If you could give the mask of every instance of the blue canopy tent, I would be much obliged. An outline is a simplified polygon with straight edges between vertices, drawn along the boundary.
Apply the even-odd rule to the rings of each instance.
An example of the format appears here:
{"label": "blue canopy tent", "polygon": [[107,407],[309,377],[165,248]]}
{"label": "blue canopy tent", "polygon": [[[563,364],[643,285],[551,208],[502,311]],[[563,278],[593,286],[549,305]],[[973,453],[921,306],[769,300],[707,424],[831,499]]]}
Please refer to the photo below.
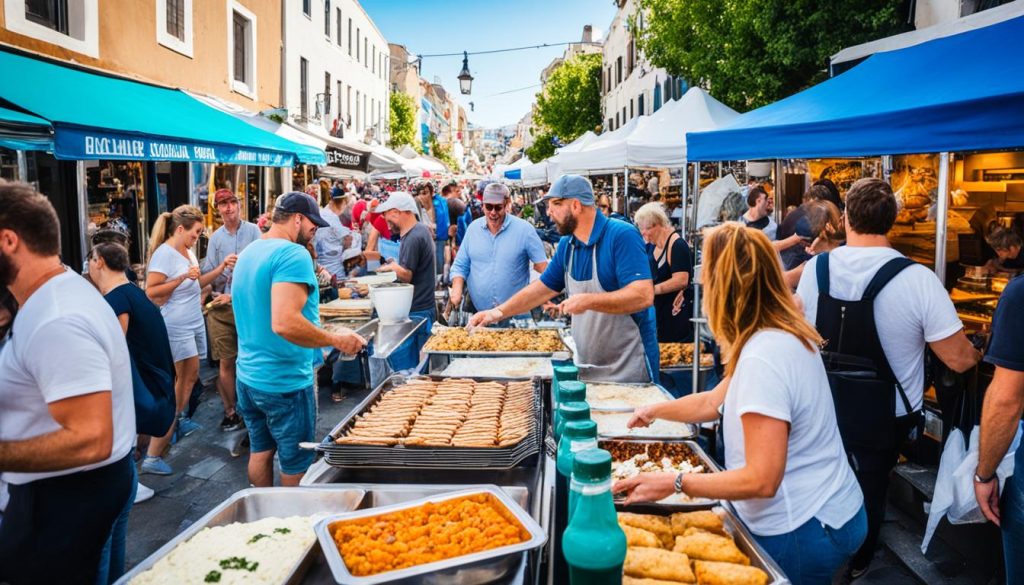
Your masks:
{"label": "blue canopy tent", "polygon": [[515,181],[521,180],[522,176],[522,169],[520,168],[512,169],[504,172],[504,178]]}
{"label": "blue canopy tent", "polygon": [[747,113],[716,131],[687,133],[688,160],[695,161],[838,157],[992,150],[1024,147],[1024,61],[1021,57],[1020,41],[1024,36],[1024,16],[987,27],[872,56],[846,72],[795,95]]}
{"label": "blue canopy tent", "polygon": [[49,122],[38,117],[5,108],[0,107],[0,147],[16,150],[51,150],[53,146],[53,130]]}
{"label": "blue canopy tent", "polygon": [[[321,165],[327,163],[324,150],[290,141],[260,129],[203,103],[181,91],[85,71],[0,50],[0,70],[10,82],[0,87],[0,105],[7,103],[38,116],[53,132],[52,149],[56,158],[76,160],[108,159],[204,162],[291,167],[295,161]],[[21,84],[12,80],[27,80]]]}

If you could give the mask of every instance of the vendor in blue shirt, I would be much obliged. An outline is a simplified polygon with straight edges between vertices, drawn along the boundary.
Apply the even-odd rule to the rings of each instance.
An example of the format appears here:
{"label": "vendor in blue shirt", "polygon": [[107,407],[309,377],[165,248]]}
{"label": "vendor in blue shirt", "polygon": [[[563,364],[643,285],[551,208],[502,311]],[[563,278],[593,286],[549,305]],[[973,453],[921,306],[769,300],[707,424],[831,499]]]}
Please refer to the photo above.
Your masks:
{"label": "vendor in blue shirt", "polygon": [[416,189],[416,198],[421,208],[430,215],[429,220],[422,218],[425,224],[429,224],[433,230],[435,254],[435,269],[437,274],[442,274],[446,262],[445,253],[449,235],[449,212],[447,200],[439,194],[434,192],[434,187],[431,182],[425,181]]}
{"label": "vendor in blue shirt", "polygon": [[493,308],[506,301],[529,284],[531,264],[537,272],[543,272],[548,264],[543,244],[533,227],[526,221],[508,213],[510,193],[507,187],[499,183],[492,183],[485,188],[483,195],[483,205],[485,216],[473,221],[468,229],[451,268],[452,287],[450,297],[451,304],[457,308],[462,301],[467,282],[470,300],[475,310],[485,310]]}
{"label": "vendor in blue shirt", "polygon": [[592,186],[586,178],[575,175],[562,175],[544,198],[548,203],[548,213],[562,236],[554,256],[539,279],[494,308],[477,313],[470,320],[470,327],[485,326],[541,305],[564,290],[568,297],[558,307],[562,314],[572,315],[572,333],[576,347],[576,359],[582,379],[632,383],[650,382],[660,366],[655,318],[653,307],[654,287],[644,243],[638,231],[632,225],[605,217],[597,211]]}

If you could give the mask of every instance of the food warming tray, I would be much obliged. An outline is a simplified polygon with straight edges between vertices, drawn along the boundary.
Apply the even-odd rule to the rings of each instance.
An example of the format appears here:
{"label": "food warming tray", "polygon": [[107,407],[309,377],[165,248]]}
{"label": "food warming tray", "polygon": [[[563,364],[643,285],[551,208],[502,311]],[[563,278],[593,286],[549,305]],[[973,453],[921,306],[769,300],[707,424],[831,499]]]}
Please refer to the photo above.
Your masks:
{"label": "food warming tray", "polygon": [[[699,432],[697,425],[682,423],[677,423],[684,426],[686,430],[683,434],[677,435],[637,434],[601,432],[601,426],[598,422],[598,440],[609,439],[636,440],[659,441],[677,441],[697,438]],[[594,409],[592,412],[592,418],[604,416],[620,416],[628,413],[601,411]],[[642,431],[650,429],[639,429]]]}
{"label": "food warming tray", "polygon": [[[501,578],[513,571],[521,559],[522,553],[539,548],[547,542],[547,532],[519,505],[502,489],[493,485],[484,485],[358,511],[333,515],[323,519],[316,525],[315,531],[332,573],[338,583],[356,585],[376,585],[382,583],[489,583]],[[531,536],[523,542],[397,570],[388,571],[364,577],[353,576],[349,571],[331,534],[331,525],[339,521],[378,516],[393,512],[414,508],[427,503],[437,503],[482,493],[489,494],[508,510]]]}
{"label": "food warming tray", "polygon": [[[687,440],[679,441],[631,440],[601,439],[598,444],[599,448],[605,449],[616,444],[633,445],[660,444],[667,444],[674,443],[684,445],[691,451],[704,466],[707,474],[721,472],[722,468],[694,441]],[[719,505],[719,500],[706,499],[702,498],[691,502],[679,503],[669,503],[653,502],[630,505],[630,511],[659,514],[665,511],[676,512],[682,512],[706,509]],[[614,499],[616,505],[621,505],[625,498],[617,495]]]}
{"label": "food warming tray", "polygon": [[[724,527],[733,538],[737,547],[742,552],[749,557],[751,566],[759,568],[769,575],[768,585],[790,585],[789,580],[778,565],[771,557],[754,539],[741,520],[729,508],[722,506],[717,506],[711,509],[722,519]],[[655,511],[649,510],[643,511],[634,506],[615,506],[622,511],[646,513],[657,515],[667,515],[671,512],[663,508]]]}
{"label": "food warming tray", "polygon": [[[358,467],[362,466],[385,467],[504,469],[513,467],[539,452],[543,433],[543,421],[541,399],[542,380],[536,379],[532,381],[534,393],[533,410],[535,422],[526,438],[512,446],[479,448],[467,447],[431,447],[342,444],[335,443],[335,439],[341,436],[355,423],[358,416],[367,411],[380,399],[381,395],[406,382],[407,378],[400,375],[392,375],[372,392],[337,425],[315,448],[324,454],[328,464],[338,467]],[[446,377],[433,375],[418,377],[440,382]],[[474,381],[492,381],[486,378],[473,377]]]}
{"label": "food warming tray", "polygon": [[586,400],[590,406],[592,411],[614,413],[632,412],[638,407],[625,407],[603,406],[599,403],[594,402],[591,398],[590,393],[590,385],[596,385],[618,386],[626,388],[648,388],[652,387],[656,388],[665,399],[665,401],[671,401],[677,399],[659,384],[651,383],[629,383],[609,382],[593,380],[588,380],[584,382],[587,386],[587,395]]}
{"label": "food warming tray", "polygon": [[[494,357],[549,357],[556,360],[566,360],[571,359],[572,353],[565,340],[567,334],[565,329],[559,329],[558,333],[562,344],[562,350],[545,352],[539,351],[482,351],[438,350],[430,349],[425,346],[421,353],[428,355],[434,355],[454,357],[461,356]],[[552,329],[539,329],[535,330],[514,328],[492,328],[488,327],[487,330],[500,332],[549,331]],[[445,326],[435,323],[433,330],[443,329]]]}
{"label": "food warming tray", "polygon": [[[117,585],[124,585],[151,568],[179,545],[207,527],[222,526],[238,522],[251,522],[272,517],[309,516],[342,513],[357,509],[366,494],[365,490],[352,487],[332,486],[317,487],[289,487],[251,488],[238,491],[150,555],[117,581]],[[317,544],[315,539],[292,571],[286,583],[293,585],[300,583],[314,561]]]}

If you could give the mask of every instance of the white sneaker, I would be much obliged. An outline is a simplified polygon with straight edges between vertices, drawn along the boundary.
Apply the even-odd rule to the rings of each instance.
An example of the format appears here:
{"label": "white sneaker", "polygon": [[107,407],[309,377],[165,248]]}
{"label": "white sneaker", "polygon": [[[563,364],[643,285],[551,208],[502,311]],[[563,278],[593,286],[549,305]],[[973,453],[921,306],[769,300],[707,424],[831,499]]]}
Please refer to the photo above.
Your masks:
{"label": "white sneaker", "polygon": [[154,490],[138,482],[137,487],[137,492],[135,497],[134,504],[140,503],[152,498],[155,494]]}

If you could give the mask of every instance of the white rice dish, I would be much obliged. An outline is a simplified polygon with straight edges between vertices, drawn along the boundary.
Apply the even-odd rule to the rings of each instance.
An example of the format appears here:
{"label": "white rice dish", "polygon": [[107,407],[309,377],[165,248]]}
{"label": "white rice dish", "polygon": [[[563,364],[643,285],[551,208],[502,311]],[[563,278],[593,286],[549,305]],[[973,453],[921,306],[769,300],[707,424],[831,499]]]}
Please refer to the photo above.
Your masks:
{"label": "white rice dish", "polygon": [[638,427],[631,429],[627,428],[627,424],[633,415],[631,412],[616,413],[600,412],[591,412],[591,418],[597,424],[599,436],[616,437],[653,437],[686,438],[694,436],[694,430],[692,426],[684,423],[662,420],[655,420],[649,427]]}
{"label": "white rice dish", "polygon": [[539,377],[549,379],[553,377],[553,371],[550,358],[509,357],[507,358],[458,358],[451,361],[441,375],[453,377],[526,378]]}
{"label": "white rice dish", "polygon": [[[673,462],[671,458],[665,457],[658,461],[654,461],[645,453],[640,453],[627,460],[619,462],[612,461],[612,479],[616,481],[631,478],[643,473],[651,473],[666,472],[675,474],[684,473],[702,473],[706,471],[703,465],[692,466],[689,461],[684,460],[678,463]],[[680,504],[704,502],[709,500],[701,498],[694,498],[683,493],[681,494],[673,494],[659,501],[664,504]]]}
{"label": "white rice dish", "polygon": [[245,584],[277,585],[285,582],[296,565],[307,553],[316,538],[313,528],[313,518],[294,516],[286,518],[265,518],[254,522],[204,528],[187,541],[182,543],[148,570],[132,580],[130,584],[150,584],[183,585],[217,583],[222,585]]}
{"label": "white rice dish", "polygon": [[602,383],[587,383],[586,400],[593,410],[611,409],[620,410],[627,409],[631,410],[641,406],[664,402],[669,400],[663,390],[653,385],[639,386],[633,387]]}

